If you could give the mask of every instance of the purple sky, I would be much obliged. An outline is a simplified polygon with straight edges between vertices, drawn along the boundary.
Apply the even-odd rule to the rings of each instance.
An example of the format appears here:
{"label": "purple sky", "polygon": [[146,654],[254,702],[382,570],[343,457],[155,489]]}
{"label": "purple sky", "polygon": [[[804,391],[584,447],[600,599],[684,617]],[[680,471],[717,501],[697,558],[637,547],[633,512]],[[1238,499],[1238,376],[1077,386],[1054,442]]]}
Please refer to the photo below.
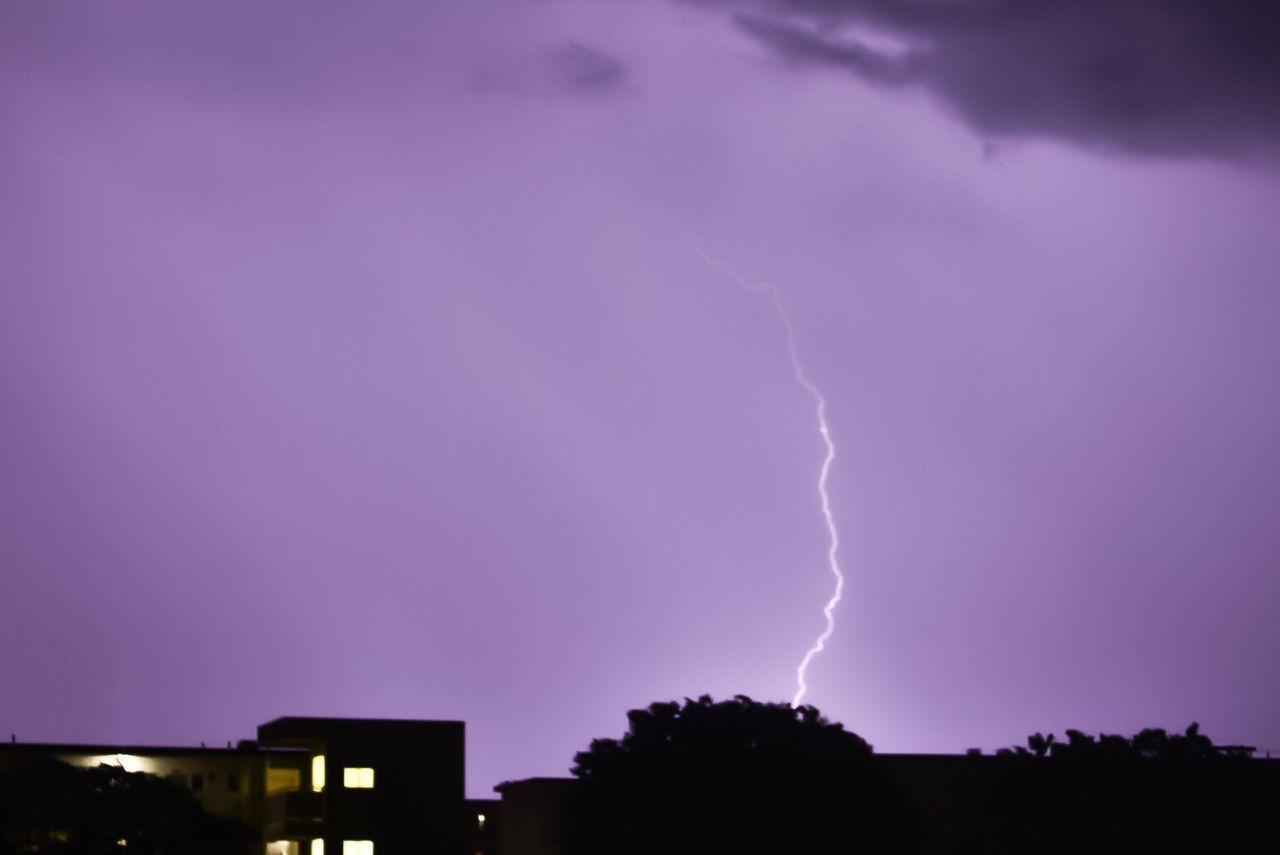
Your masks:
{"label": "purple sky", "polygon": [[786,700],[831,588],[815,482],[822,454],[811,402],[793,380],[774,307],[703,265],[690,235],[745,275],[779,287],[811,379],[823,390],[839,455],[830,485],[849,583],[833,641],[809,671],[810,701],[885,751],[952,751],[1014,743],[1033,730],[1179,728],[1198,719],[1213,738],[1280,750],[1280,288],[1280,195],[1277,54],[1245,38],[1278,14],[1245,0],[1215,18],[1203,4],[1118,2],[1114,27],[1096,2],[965,0],[934,16],[940,4],[857,0],[506,0],[349,4],[328,0],[73,3],[17,0],[0,11],[0,729],[21,739],[195,743],[249,737],[258,723],[286,713],[466,719],[472,795],[506,778],[561,773],[592,737],[620,734],[626,708],[702,692]]}

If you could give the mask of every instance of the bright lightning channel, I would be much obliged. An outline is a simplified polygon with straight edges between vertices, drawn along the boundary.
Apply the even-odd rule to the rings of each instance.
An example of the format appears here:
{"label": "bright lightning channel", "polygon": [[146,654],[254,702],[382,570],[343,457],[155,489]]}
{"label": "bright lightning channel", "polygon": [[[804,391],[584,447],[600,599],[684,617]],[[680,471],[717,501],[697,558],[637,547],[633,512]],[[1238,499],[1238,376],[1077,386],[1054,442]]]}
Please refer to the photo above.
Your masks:
{"label": "bright lightning channel", "polygon": [[808,377],[799,354],[794,328],[777,286],[772,283],[755,283],[747,279],[723,262],[707,253],[701,243],[695,238],[696,249],[705,265],[724,274],[741,287],[750,291],[764,291],[769,294],[785,332],[787,347],[795,381],[813,399],[818,432],[825,447],[825,453],[819,472],[817,486],[822,512],[828,533],[827,563],[835,581],[833,593],[822,609],[826,626],[805,654],[796,670],[797,690],[791,702],[791,707],[800,707],[808,690],[807,671],[814,658],[824,651],[826,644],[835,631],[835,611],[843,596],[845,577],[838,560],[839,536],[831,505],[828,483],[832,467],[836,457],[836,449],[826,415],[827,402],[820,390]]}

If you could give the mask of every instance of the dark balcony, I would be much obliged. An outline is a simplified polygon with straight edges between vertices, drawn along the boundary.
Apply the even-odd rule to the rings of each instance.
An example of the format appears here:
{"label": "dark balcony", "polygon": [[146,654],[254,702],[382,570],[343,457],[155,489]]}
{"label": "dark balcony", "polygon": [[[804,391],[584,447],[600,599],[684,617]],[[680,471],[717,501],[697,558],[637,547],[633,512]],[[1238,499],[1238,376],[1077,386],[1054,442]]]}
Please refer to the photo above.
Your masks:
{"label": "dark balcony", "polygon": [[324,817],[324,794],[320,792],[297,790],[268,794],[264,804],[264,831],[267,839],[279,839],[312,836],[319,831]]}

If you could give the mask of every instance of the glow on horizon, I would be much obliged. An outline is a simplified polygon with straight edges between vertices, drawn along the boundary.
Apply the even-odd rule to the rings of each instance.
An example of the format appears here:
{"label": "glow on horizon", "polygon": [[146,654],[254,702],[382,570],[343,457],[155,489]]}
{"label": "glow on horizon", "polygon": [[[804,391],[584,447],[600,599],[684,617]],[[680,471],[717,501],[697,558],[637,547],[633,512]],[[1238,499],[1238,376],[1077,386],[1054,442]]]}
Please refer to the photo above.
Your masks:
{"label": "glow on horizon", "polygon": [[817,386],[808,378],[798,351],[793,326],[778,289],[773,283],[753,283],[739,274],[725,263],[707,253],[699,240],[695,239],[695,244],[704,264],[726,275],[741,287],[751,291],[768,291],[785,331],[788,353],[796,382],[814,400],[818,430],[825,447],[825,454],[820,468],[817,486],[822,511],[829,537],[827,555],[828,566],[835,579],[834,591],[822,609],[826,626],[805,654],[796,670],[797,690],[791,701],[791,707],[799,707],[808,691],[807,671],[814,658],[822,652],[835,630],[835,611],[843,596],[845,577],[838,560],[839,538],[827,487],[832,466],[836,458],[836,449],[826,416],[826,399]]}

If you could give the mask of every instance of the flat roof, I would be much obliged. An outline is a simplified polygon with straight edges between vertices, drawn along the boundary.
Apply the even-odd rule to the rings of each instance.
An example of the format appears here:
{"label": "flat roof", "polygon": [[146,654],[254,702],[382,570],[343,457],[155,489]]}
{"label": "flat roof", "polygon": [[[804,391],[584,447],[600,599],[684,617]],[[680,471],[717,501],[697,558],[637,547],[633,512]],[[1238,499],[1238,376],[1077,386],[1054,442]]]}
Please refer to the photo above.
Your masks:
{"label": "flat roof", "polygon": [[286,724],[330,725],[339,727],[352,726],[385,725],[392,726],[448,726],[465,727],[465,722],[461,720],[435,719],[379,718],[331,717],[300,716],[282,716],[259,725],[259,729]]}

